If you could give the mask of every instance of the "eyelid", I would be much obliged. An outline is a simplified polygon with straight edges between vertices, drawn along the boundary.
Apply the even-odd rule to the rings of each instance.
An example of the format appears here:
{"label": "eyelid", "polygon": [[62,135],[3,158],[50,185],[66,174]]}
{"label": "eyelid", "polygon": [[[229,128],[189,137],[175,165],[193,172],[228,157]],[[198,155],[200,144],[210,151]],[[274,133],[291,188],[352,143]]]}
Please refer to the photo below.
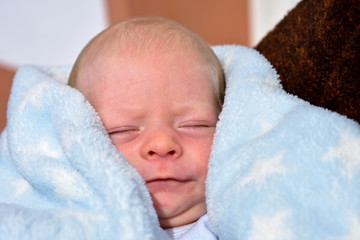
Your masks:
{"label": "eyelid", "polygon": [[112,128],[107,130],[108,134],[119,133],[132,131],[136,131],[141,130],[138,127],[134,126],[120,126],[122,127],[118,127]]}
{"label": "eyelid", "polygon": [[180,124],[179,127],[211,127],[214,125],[210,123],[211,122],[200,120],[196,120],[192,121],[187,121]]}
{"label": "eyelid", "polygon": [[141,130],[139,127],[135,126],[121,126],[117,127],[111,128],[107,130],[108,132],[109,137],[110,137],[113,144],[118,147],[131,141],[135,139],[139,136]]}
{"label": "eyelid", "polygon": [[193,121],[188,121],[180,123],[178,127],[178,131],[185,136],[192,138],[199,139],[207,139],[205,140],[211,139],[214,133],[215,125],[216,124],[210,121],[199,120],[195,120]]}

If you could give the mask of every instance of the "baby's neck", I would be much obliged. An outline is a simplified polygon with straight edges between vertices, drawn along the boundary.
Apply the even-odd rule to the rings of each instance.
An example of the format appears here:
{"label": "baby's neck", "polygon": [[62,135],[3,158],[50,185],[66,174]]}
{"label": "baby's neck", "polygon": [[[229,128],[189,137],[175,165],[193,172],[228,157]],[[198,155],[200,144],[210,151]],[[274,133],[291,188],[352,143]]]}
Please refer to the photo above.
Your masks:
{"label": "baby's neck", "polygon": [[185,225],[178,227],[167,229],[165,229],[165,231],[168,235],[171,240],[203,239],[216,240],[217,238],[213,231],[210,228],[208,222],[208,217],[206,213],[205,215],[200,218],[196,222]]}

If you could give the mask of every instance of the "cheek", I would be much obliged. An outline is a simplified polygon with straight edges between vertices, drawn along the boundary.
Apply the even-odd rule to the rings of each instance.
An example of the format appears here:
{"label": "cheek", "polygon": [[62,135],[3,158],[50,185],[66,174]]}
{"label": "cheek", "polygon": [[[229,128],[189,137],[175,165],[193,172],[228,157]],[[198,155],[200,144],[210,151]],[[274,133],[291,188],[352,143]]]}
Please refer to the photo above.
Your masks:
{"label": "cheek", "polygon": [[189,148],[189,154],[191,159],[189,161],[189,165],[192,165],[196,168],[194,169],[198,174],[199,176],[206,177],[207,172],[208,168],[208,164],[211,150],[212,143],[212,139],[208,139],[210,140],[202,141],[192,141],[188,144]]}
{"label": "cheek", "polygon": [[192,139],[188,139],[184,140],[184,141],[188,147],[189,148],[191,148],[191,151],[202,159],[206,159],[207,160],[210,154],[213,140],[213,137],[212,136],[202,139],[198,139],[194,140]]}
{"label": "cheek", "polygon": [[117,148],[120,153],[124,156],[126,161],[133,167],[140,172],[141,172],[139,161],[136,161],[136,155],[137,151],[136,150],[136,146],[133,144],[125,144],[127,145],[118,146]]}

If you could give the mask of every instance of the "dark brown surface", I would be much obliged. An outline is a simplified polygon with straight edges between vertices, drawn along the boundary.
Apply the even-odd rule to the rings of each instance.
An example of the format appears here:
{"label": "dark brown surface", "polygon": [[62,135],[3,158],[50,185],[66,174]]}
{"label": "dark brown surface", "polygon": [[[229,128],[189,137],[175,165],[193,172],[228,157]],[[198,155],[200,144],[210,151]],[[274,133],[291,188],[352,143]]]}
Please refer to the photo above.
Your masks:
{"label": "dark brown surface", "polygon": [[360,122],[360,78],[359,74],[360,62],[359,46],[360,42],[360,0],[304,0],[297,5],[256,47],[273,65],[279,73],[283,87],[286,91],[306,100],[315,105],[335,111],[359,122]]}

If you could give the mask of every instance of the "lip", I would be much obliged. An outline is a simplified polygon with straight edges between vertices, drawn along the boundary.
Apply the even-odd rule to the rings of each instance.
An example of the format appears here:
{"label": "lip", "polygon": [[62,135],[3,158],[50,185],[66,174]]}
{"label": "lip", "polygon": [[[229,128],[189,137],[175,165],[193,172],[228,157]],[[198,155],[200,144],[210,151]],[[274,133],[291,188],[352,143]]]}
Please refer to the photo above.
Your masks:
{"label": "lip", "polygon": [[162,192],[180,191],[187,186],[190,181],[191,183],[191,180],[184,179],[170,178],[156,178],[154,179],[148,180],[146,181],[146,185],[151,193]]}
{"label": "lip", "polygon": [[146,183],[150,183],[160,181],[160,182],[163,181],[165,182],[168,181],[185,182],[189,181],[188,179],[184,179],[173,177],[160,177],[158,178],[153,178],[146,180]]}

